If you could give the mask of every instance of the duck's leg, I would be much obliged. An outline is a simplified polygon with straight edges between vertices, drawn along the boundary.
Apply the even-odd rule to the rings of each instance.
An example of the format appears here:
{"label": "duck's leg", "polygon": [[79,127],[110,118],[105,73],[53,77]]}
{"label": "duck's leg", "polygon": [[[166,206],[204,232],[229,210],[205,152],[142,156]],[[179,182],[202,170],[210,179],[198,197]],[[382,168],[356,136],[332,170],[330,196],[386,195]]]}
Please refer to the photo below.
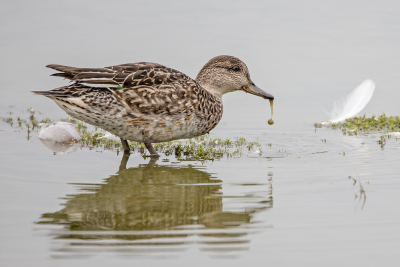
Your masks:
{"label": "duck's leg", "polygon": [[130,154],[131,153],[128,153],[124,152],[123,155],[123,157],[122,157],[119,169],[119,171],[125,170],[126,169],[126,165],[128,161]]}
{"label": "duck's leg", "polygon": [[148,137],[146,135],[143,140],[144,144],[150,153],[150,156],[153,157],[159,157],[159,155],[154,148],[150,142]]}
{"label": "duck's leg", "polygon": [[154,167],[156,162],[157,162],[158,158],[159,157],[151,157],[151,158],[147,165],[149,167]]}
{"label": "duck's leg", "polygon": [[124,153],[128,153],[130,152],[130,148],[128,143],[127,140],[121,138],[120,137],[121,141],[124,151]]}

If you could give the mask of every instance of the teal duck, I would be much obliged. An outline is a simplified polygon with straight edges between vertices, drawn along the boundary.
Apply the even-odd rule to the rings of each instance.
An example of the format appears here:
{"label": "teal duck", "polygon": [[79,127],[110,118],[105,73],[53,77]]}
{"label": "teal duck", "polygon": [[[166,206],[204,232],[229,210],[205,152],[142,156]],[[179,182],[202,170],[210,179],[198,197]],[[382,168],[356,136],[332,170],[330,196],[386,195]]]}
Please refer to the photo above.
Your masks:
{"label": "teal duck", "polygon": [[235,57],[223,55],[215,57],[208,61],[200,71],[195,80],[176,70],[156,63],[141,62],[124,64],[101,68],[79,68],[53,64],[46,66],[59,72],[52,75],[65,78],[71,81],[70,85],[47,91],[33,91],[39,95],[43,95],[53,100],[70,116],[101,128],[121,138],[122,144],[125,152],[129,152],[128,140],[144,143],[152,156],[159,156],[151,144],[154,143],[194,137],[208,133],[218,124],[221,119],[223,111],[222,96],[226,93],[237,91],[244,91],[270,100],[275,99],[272,95],[260,89],[251,81],[248,69],[245,63]]}

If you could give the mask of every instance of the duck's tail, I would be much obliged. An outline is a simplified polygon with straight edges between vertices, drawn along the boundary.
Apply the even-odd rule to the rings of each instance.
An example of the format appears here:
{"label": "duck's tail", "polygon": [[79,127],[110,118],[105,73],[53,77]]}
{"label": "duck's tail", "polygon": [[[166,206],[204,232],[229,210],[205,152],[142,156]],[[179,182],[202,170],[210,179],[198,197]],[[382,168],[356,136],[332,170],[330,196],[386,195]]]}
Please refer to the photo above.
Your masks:
{"label": "duck's tail", "polygon": [[55,91],[30,91],[33,93],[37,95],[42,95],[48,97],[65,97],[65,94]]}
{"label": "duck's tail", "polygon": [[103,87],[116,86],[120,86],[120,84],[114,79],[117,73],[117,72],[109,67],[107,68],[79,68],[55,64],[51,64],[46,66],[47,67],[59,71],[59,73],[52,74],[51,76],[63,77],[63,78],[71,80],[73,82],[90,85]]}

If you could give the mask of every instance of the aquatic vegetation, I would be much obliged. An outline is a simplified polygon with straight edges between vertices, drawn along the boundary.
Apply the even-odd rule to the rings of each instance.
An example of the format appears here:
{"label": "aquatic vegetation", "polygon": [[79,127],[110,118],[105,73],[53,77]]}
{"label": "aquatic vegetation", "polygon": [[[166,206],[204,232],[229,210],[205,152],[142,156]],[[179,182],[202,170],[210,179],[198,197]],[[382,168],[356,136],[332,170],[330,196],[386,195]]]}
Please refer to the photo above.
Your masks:
{"label": "aquatic vegetation", "polygon": [[3,121],[11,125],[12,127],[13,121],[12,117],[6,117],[8,118],[3,118]]}
{"label": "aquatic vegetation", "polygon": [[400,135],[400,116],[391,116],[389,117],[384,114],[379,116],[366,117],[365,115],[351,118],[347,119],[342,123],[332,123],[331,127],[335,130],[342,130],[343,135],[354,136],[363,135],[365,136],[369,134],[376,133],[381,133],[380,138],[377,142],[383,150],[386,144],[386,140],[392,138],[393,135],[398,134]]}
{"label": "aquatic vegetation", "polygon": [[[165,155],[166,156],[175,156],[176,159],[180,161],[197,161],[212,160],[219,159],[223,157],[229,158],[238,157],[243,155],[243,148],[249,143],[243,138],[235,138],[234,142],[229,139],[224,140],[218,139],[212,139],[209,134],[189,139],[159,143],[155,143],[154,147],[157,152]],[[86,125],[78,127],[82,140],[80,141],[81,147],[100,148],[107,150],[114,150],[118,152],[123,150],[121,142],[116,140],[104,139],[105,133],[103,130],[97,131],[89,131]],[[129,143],[132,153],[140,153],[144,157],[149,157],[148,152],[143,143],[131,141]]]}
{"label": "aquatic vegetation", "polygon": [[[154,147],[157,152],[163,154],[168,157],[173,156],[179,161],[199,161],[214,160],[224,158],[236,158],[241,156],[245,153],[257,149],[262,152],[261,145],[258,141],[248,142],[244,137],[239,137],[232,139],[211,138],[209,134],[189,139],[179,140],[161,143],[155,143]],[[87,124],[72,118],[61,119],[62,122],[67,122],[73,124],[81,137],[80,141],[76,142],[82,148],[110,150],[118,153],[123,152],[122,144],[119,138],[111,138],[109,133],[99,128]],[[32,108],[28,109],[29,115],[29,119],[7,117],[3,118],[4,122],[8,123],[11,127],[16,128],[21,131],[26,130],[28,135],[27,139],[30,140],[30,136],[31,132],[37,132],[40,128],[49,126],[55,122],[51,119],[46,117],[39,120],[35,117],[36,113]],[[143,143],[135,142],[129,142],[132,153],[139,153],[144,157],[150,156]],[[271,143],[267,146],[272,147]]]}
{"label": "aquatic vegetation", "polygon": [[344,135],[368,134],[372,132],[382,132],[386,133],[391,132],[400,132],[400,116],[392,116],[388,117],[384,114],[378,116],[366,117],[365,115],[351,118],[347,119],[342,123],[332,123],[332,129],[341,129]]}

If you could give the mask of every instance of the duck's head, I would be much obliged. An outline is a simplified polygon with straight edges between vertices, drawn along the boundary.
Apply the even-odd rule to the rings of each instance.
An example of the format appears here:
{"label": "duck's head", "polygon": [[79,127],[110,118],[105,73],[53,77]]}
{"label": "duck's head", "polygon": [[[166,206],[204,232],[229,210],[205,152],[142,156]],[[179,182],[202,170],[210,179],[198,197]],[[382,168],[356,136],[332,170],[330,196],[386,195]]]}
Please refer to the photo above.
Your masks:
{"label": "duck's head", "polygon": [[274,99],[274,96],[257,87],[252,81],[246,64],[239,59],[233,56],[222,55],[213,58],[206,63],[197,75],[196,80],[200,85],[210,92],[221,98],[223,94],[240,90],[259,96],[266,99]]}

